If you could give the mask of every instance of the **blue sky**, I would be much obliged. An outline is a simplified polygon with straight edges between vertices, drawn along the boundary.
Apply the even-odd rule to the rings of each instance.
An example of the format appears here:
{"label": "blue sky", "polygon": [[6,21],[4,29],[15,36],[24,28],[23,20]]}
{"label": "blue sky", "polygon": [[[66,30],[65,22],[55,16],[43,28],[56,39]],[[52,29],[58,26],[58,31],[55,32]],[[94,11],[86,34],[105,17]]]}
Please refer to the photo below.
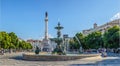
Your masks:
{"label": "blue sky", "polygon": [[23,39],[27,39],[30,38],[35,39],[39,39],[44,36],[44,24],[45,14],[46,10],[48,13],[49,23],[48,28],[49,26],[49,34],[54,37],[56,37],[56,30],[53,28],[58,24],[58,18],[61,24],[64,28],[62,31],[62,34],[69,34],[69,36],[75,36],[73,35],[77,32],[81,32],[82,30],[92,28],[94,23],[96,22],[99,26],[100,25],[107,23],[116,13],[120,12],[120,0],[0,0],[0,31],[15,32],[18,36],[19,37]]}

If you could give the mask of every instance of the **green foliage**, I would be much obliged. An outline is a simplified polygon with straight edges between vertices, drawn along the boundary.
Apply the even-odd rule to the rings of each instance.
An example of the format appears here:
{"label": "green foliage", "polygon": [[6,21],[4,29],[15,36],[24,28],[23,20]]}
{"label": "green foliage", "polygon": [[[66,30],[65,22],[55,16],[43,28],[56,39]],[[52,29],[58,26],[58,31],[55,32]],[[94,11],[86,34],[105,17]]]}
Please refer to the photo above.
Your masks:
{"label": "green foliage", "polygon": [[[8,33],[9,37],[11,37],[11,46],[13,46],[9,48],[18,48],[19,46],[18,47],[19,43],[18,45],[18,39],[17,35],[13,32],[9,32],[11,33]],[[16,47],[13,47],[14,46]]]}
{"label": "green foliage", "polygon": [[69,44],[70,49],[76,49],[76,44],[74,40],[72,39],[71,38],[69,42],[70,46]]}
{"label": "green foliage", "polygon": [[19,48],[21,48],[25,50],[26,49],[32,49],[32,45],[31,44],[26,42],[22,40],[19,44]]}
{"label": "green foliage", "polygon": [[104,44],[106,48],[116,48],[120,47],[119,45],[120,33],[120,27],[118,26],[113,26],[113,27],[107,30],[104,34],[104,38],[103,39],[105,44]]}
{"label": "green foliage", "polygon": [[80,44],[79,45],[79,41],[78,43],[77,39],[74,38],[74,39],[77,44],[78,50],[80,47],[80,45],[81,43],[82,48],[87,49],[87,45],[85,43],[84,37],[85,38],[83,34],[82,33],[78,33],[74,36],[76,36],[80,42]]}
{"label": "green foliage", "polygon": [[4,31],[1,31],[0,34],[0,50],[1,48],[6,49],[32,49],[32,45],[31,44],[26,42],[22,40],[19,40],[16,34],[13,32],[8,33]]}
{"label": "green foliage", "polygon": [[[79,49],[80,48],[80,46],[82,46],[83,49],[88,49],[88,47],[85,42],[86,37],[84,37],[82,33],[77,33],[75,36],[78,38],[78,40],[74,36],[73,39],[71,39],[69,42],[70,45],[69,46],[70,46],[70,49]],[[79,44],[78,40],[80,41],[80,44]],[[81,44],[81,45],[80,44]]]}
{"label": "green foliage", "polygon": [[7,33],[3,31],[4,32],[0,32],[0,38],[1,36],[0,40],[0,44],[1,48],[2,48],[6,49],[11,47],[11,38]]}
{"label": "green foliage", "polygon": [[88,35],[88,37],[87,35],[85,39],[85,43],[88,47],[87,48],[97,49],[101,47],[102,47],[103,42],[102,37],[102,36],[101,32],[97,31],[95,32],[94,32]]}
{"label": "green foliage", "polygon": [[[120,44],[120,26],[112,26],[114,27],[110,28],[103,34],[99,31],[94,32],[86,36],[85,36],[81,33],[77,33],[75,36],[77,36],[77,37],[81,43],[82,47],[85,49],[97,49],[101,47],[112,48],[116,48],[120,47],[119,42]],[[69,43],[70,45],[69,44],[70,48],[71,49],[79,49],[80,45],[78,43],[77,39],[74,37],[73,36],[73,40],[72,38]]]}

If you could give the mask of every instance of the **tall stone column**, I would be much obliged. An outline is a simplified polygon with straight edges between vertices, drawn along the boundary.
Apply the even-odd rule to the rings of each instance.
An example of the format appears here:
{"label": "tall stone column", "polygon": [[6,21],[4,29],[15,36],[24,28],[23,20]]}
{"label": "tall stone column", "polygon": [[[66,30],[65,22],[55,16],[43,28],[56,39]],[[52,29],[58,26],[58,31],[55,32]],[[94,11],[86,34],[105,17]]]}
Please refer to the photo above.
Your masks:
{"label": "tall stone column", "polygon": [[46,11],[45,16],[45,39],[48,39],[48,13]]}
{"label": "tall stone column", "polygon": [[52,50],[51,51],[52,48],[50,44],[50,41],[48,35],[48,13],[46,11],[45,16],[45,36],[42,42],[42,49],[41,47],[42,51],[47,52],[51,52]]}

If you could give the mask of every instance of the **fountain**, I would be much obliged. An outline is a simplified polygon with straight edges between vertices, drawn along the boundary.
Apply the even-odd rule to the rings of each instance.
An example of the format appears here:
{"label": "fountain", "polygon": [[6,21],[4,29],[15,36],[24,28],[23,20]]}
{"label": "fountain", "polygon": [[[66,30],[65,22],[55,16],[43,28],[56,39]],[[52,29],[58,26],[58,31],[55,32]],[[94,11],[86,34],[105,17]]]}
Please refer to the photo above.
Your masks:
{"label": "fountain", "polygon": [[65,52],[63,52],[62,47],[63,39],[61,37],[61,31],[60,30],[64,28],[60,25],[60,23],[57,24],[59,25],[54,28],[57,30],[57,38],[55,38],[55,43],[56,41],[57,45],[53,52],[53,54],[64,55],[65,55]]}
{"label": "fountain", "polygon": [[[60,30],[64,28],[60,25],[60,23],[57,24],[59,25],[54,28],[57,29],[57,38],[55,38],[55,41],[57,44],[56,48],[52,51],[52,48],[49,42],[48,35],[48,15],[46,11],[46,13],[45,16],[46,14],[45,21],[45,37],[42,42],[42,46],[40,51],[38,47],[36,47],[36,51],[33,53],[23,53],[23,58],[24,60],[37,61],[61,61],[72,60],[84,58],[89,57],[93,57],[100,56],[100,54],[66,54],[64,50],[66,48],[62,46],[63,39],[61,37],[61,31]],[[80,43],[79,40],[78,42]],[[38,52],[41,51],[43,52]]]}

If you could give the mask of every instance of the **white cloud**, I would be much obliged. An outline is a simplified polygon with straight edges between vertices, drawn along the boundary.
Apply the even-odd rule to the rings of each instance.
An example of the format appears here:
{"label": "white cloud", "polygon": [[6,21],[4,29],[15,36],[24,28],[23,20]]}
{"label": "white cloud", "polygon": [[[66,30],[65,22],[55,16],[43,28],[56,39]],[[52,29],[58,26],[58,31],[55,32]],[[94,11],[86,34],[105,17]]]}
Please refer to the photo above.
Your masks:
{"label": "white cloud", "polygon": [[120,12],[119,12],[116,14],[110,19],[111,21],[116,19],[120,19]]}

